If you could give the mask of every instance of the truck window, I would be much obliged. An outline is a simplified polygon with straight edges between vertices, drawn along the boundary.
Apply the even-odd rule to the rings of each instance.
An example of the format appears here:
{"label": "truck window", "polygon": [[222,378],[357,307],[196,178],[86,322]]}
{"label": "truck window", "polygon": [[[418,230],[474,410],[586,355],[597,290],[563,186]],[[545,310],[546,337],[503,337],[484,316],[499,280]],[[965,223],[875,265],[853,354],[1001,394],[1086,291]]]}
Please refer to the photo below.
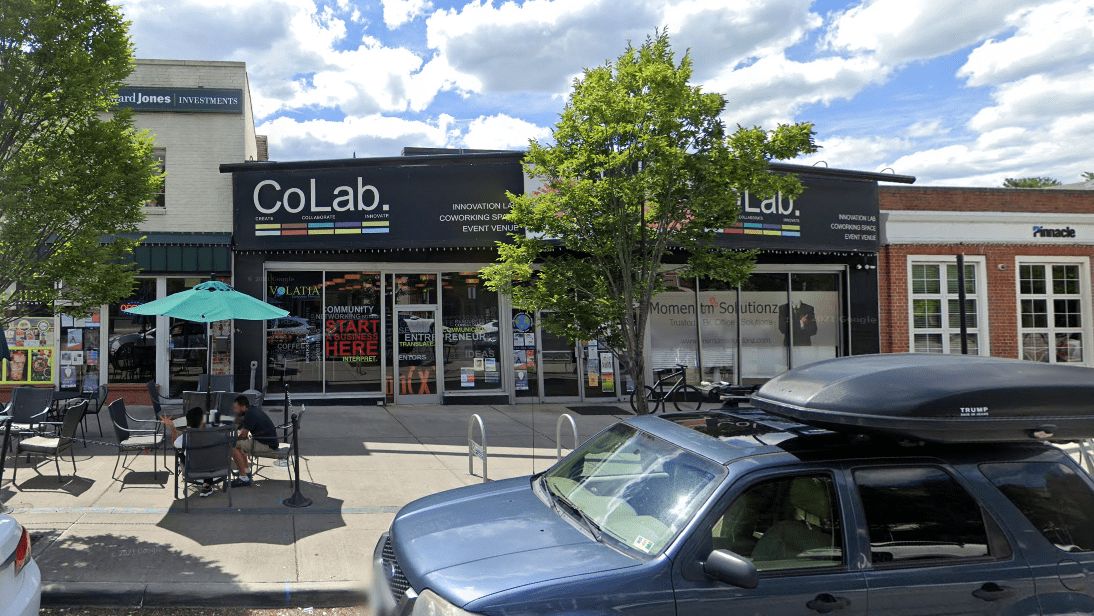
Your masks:
{"label": "truck window", "polygon": [[1015,506],[1047,540],[1061,550],[1068,552],[1084,552],[1094,550],[1094,493],[1078,474],[1063,464],[1040,462],[1022,462],[1018,463],[985,463],[980,466],[981,471]]}
{"label": "truck window", "polygon": [[872,562],[876,565],[898,564],[905,566],[990,556],[988,535],[982,510],[973,497],[947,473],[936,467],[886,467],[857,470],[853,473],[868,527]]}

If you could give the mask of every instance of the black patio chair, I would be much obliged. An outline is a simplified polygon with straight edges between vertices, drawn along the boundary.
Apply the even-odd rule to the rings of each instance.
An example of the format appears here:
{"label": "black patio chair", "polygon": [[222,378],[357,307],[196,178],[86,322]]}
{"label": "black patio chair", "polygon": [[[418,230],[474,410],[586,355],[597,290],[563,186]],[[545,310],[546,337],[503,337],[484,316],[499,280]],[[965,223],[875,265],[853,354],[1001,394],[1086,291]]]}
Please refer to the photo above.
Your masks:
{"label": "black patio chair", "polygon": [[[66,410],[63,422],[39,422],[43,424],[55,424],[60,425],[60,433],[56,436],[36,436],[20,440],[14,446],[15,459],[13,468],[12,485],[16,487],[19,454],[25,454],[29,457],[53,458],[56,467],[59,483],[63,481],[59,466],[59,459],[67,452],[72,460],[73,470],[73,476],[77,475],[73,449],[75,430],[80,426],[90,401],[84,400],[78,404],[71,406]],[[37,463],[33,468],[37,469]]]}
{"label": "black patio chair", "polygon": [[3,414],[12,417],[11,433],[21,434],[33,431],[38,424],[46,420],[52,409],[53,390],[49,388],[25,387],[16,387],[12,392],[11,400],[5,409]]}
{"label": "black patio chair", "polygon": [[[161,430],[163,426],[159,421],[141,420],[130,417],[126,411],[123,399],[119,398],[107,405],[118,440],[117,446],[117,459],[111,479],[117,480],[116,474],[119,462],[123,468],[129,468],[122,459],[124,453],[127,462],[130,452],[136,452],[136,456],[145,451],[151,451],[155,468],[155,450],[163,444],[165,440]],[[152,429],[130,429],[128,421],[157,424],[158,428]]]}
{"label": "black patio chair", "polygon": [[159,393],[158,386],[155,381],[148,381],[146,384],[153,408],[155,417],[161,417],[166,411],[170,414],[177,415],[181,414],[180,404],[171,402],[170,400]]}
{"label": "black patio chair", "polygon": [[180,464],[181,472],[176,474],[176,494],[180,474],[183,484],[183,497],[185,509],[188,513],[189,491],[192,486],[198,489],[202,483],[221,483],[221,489],[228,492],[228,507],[232,507],[231,486],[232,451],[236,443],[237,433],[235,426],[225,426],[190,430],[185,433],[183,439],[183,459]]}
{"label": "black patio chair", "polygon": [[198,391],[204,392],[209,391],[216,392],[232,390],[234,379],[234,375],[214,375],[210,378],[209,374],[200,374],[198,384]]}
{"label": "black patio chair", "polygon": [[[289,423],[281,426],[275,426],[279,430],[285,430],[288,437],[288,442],[279,443],[277,450],[266,452],[256,452],[252,449],[249,462],[252,476],[258,476],[261,468],[269,465],[259,465],[259,459],[282,460],[286,462],[290,481],[292,481],[292,471],[293,465],[289,462],[293,454],[293,444],[296,440],[297,435],[293,433],[293,425],[291,420]],[[303,408],[297,415],[296,429],[299,430],[307,408]]]}
{"label": "black patio chair", "polygon": [[84,421],[81,425],[81,433],[86,438],[86,432],[85,425],[88,417],[93,415],[96,420],[100,437],[104,436],[101,426],[101,422],[99,418],[99,414],[106,403],[109,393],[109,386],[105,384],[99,386],[86,397],[90,402],[84,417]]}

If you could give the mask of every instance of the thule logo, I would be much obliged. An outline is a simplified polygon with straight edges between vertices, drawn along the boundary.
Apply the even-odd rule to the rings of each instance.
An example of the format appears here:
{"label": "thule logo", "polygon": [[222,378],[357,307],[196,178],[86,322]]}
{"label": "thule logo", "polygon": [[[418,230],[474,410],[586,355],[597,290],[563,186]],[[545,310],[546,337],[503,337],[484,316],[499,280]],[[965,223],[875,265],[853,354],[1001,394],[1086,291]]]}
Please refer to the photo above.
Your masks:
{"label": "thule logo", "polygon": [[1033,226],[1033,237],[1048,237],[1071,238],[1076,237],[1076,230],[1069,227],[1061,228],[1047,228],[1040,226]]}

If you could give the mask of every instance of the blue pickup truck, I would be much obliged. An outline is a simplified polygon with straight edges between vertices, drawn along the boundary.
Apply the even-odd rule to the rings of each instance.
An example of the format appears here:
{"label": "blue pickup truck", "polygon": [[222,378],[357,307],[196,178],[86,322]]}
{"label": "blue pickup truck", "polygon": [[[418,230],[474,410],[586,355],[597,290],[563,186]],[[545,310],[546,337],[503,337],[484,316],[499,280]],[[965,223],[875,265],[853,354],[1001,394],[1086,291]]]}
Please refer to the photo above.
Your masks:
{"label": "blue pickup truck", "polygon": [[[1073,440],[1085,430],[1069,414],[1086,412],[1094,400],[1094,370],[1059,366],[1027,372],[1021,363],[987,359],[939,360],[894,356],[877,361],[844,359],[835,371],[793,372],[764,386],[754,400],[758,407],[634,417],[602,431],[544,473],[445,492],[414,501],[399,512],[375,548],[371,601],[374,615],[455,616],[465,614],[744,615],[1049,615],[1094,614],[1094,482],[1053,440],[1057,425]],[[825,428],[799,422],[787,416],[841,413],[863,420],[825,419]],[[1016,427],[985,442],[975,431],[984,421]],[[891,424],[925,426],[926,439],[913,428],[886,430],[886,410],[898,416]],[[1069,395],[1046,408],[1046,390],[1057,385]],[[932,438],[931,416],[951,427],[945,438]],[[1022,408],[1036,409],[1037,417],[1023,417]],[[968,432],[966,443],[952,432]]]}

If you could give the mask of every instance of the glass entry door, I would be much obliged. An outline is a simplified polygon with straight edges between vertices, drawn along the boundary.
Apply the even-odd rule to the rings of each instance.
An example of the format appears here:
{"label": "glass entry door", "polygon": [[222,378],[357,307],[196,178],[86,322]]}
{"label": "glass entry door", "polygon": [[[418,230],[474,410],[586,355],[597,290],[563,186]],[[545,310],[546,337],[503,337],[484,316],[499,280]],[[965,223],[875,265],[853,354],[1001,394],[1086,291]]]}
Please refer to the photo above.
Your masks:
{"label": "glass entry door", "polygon": [[395,369],[397,378],[393,384],[396,404],[440,403],[440,395],[438,384],[438,355],[436,329],[437,313],[436,308],[408,308],[396,307],[393,337],[395,341]]}
{"label": "glass entry door", "polygon": [[576,342],[559,337],[545,328],[539,327],[541,344],[541,365],[542,399],[555,401],[580,400],[581,395],[580,384],[581,375],[579,368]]}

